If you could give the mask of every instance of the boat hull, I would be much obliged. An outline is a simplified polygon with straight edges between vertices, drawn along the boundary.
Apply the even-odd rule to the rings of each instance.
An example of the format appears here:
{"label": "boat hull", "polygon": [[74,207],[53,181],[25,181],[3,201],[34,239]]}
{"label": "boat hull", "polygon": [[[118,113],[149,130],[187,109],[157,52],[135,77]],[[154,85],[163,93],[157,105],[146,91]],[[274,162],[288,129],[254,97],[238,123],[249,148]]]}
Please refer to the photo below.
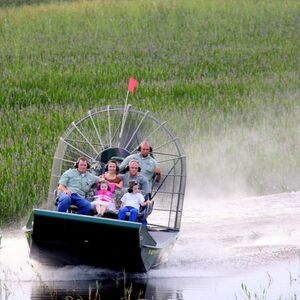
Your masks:
{"label": "boat hull", "polygon": [[158,231],[152,233],[139,223],[105,218],[100,218],[75,214],[62,213],[53,211],[34,209],[32,215],[31,222],[28,223],[26,231],[30,249],[30,257],[39,261],[45,264],[56,265],[77,265],[82,264],[105,268],[130,272],[146,272],[151,268],[155,267],[164,262],[167,258],[177,238],[178,232]]}

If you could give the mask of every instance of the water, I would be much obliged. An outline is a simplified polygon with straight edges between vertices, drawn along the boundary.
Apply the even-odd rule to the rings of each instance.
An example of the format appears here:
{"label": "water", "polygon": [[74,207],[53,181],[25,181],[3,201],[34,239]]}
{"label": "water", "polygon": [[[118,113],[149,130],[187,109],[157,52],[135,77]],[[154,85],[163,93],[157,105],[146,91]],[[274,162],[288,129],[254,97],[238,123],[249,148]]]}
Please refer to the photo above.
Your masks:
{"label": "water", "polygon": [[290,299],[295,294],[300,295],[300,261],[299,257],[300,243],[300,191],[252,198],[209,200],[192,198],[188,196],[185,206],[181,233],[168,263],[144,275],[134,275],[124,278],[123,274],[84,266],[57,268],[51,268],[39,265],[28,258],[28,248],[23,234],[19,229],[4,233],[3,246],[0,252],[0,299],[63,299],[67,296],[71,296],[75,299],[88,299],[89,289],[94,300],[97,280],[101,284],[99,288],[102,299],[121,299],[125,294],[124,290],[132,286],[131,299],[247,299],[241,285],[245,284],[253,300],[255,293],[259,299]]}

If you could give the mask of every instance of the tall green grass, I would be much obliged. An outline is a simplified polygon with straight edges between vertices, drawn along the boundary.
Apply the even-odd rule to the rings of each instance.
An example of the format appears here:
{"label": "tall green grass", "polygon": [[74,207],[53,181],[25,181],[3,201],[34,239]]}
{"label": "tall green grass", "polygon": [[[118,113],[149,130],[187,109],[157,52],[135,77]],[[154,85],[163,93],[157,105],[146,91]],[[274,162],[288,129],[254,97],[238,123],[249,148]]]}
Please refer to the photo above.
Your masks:
{"label": "tall green grass", "polygon": [[[58,138],[73,120],[81,117],[91,107],[109,104],[122,104],[125,98],[128,78],[133,75],[141,81],[134,95],[130,97],[130,102],[137,108],[151,110],[170,120],[170,126],[181,137],[189,158],[189,167],[195,167],[195,162],[204,190],[213,186],[221,191],[227,188],[222,186],[224,175],[238,175],[244,179],[238,185],[245,185],[251,194],[289,190],[289,176],[300,173],[300,158],[298,153],[299,113],[300,108],[299,93],[299,1],[217,1],[169,0],[137,1],[97,0],[99,1],[50,2],[0,8],[0,107],[1,125],[0,142],[1,146],[0,179],[0,224],[6,223],[14,217],[18,218],[45,199],[47,192],[52,160]],[[224,161],[223,169],[216,168],[216,160]],[[300,183],[295,183],[292,188],[299,188]],[[282,143],[288,147],[277,148]],[[196,150],[194,144],[201,145]],[[279,174],[279,179],[273,174]]]}

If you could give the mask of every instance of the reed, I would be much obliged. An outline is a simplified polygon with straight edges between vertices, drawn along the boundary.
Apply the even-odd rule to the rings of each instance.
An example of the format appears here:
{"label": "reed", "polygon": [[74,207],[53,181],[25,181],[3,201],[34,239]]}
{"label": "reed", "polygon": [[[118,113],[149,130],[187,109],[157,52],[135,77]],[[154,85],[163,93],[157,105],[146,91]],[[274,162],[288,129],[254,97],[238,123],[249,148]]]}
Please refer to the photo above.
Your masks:
{"label": "reed", "polygon": [[[195,152],[189,144],[194,138],[201,146],[196,160],[198,168],[209,170],[209,176],[203,176],[203,190],[210,185],[218,186],[225,175],[229,177],[228,166],[243,179],[241,183],[253,194],[286,191],[299,188],[299,181],[290,186],[290,176],[296,175],[295,182],[299,179],[300,164],[298,135],[299,129],[299,63],[296,58],[299,50],[297,22],[298,22],[299,1],[207,1],[181,0],[127,1],[106,0],[84,1],[17,1],[9,1],[0,7],[0,58],[1,64],[0,87],[0,145],[1,152],[0,173],[0,225],[15,221],[29,211],[34,206],[40,205],[46,198],[53,154],[59,137],[72,121],[81,117],[89,109],[96,106],[122,104],[125,98],[128,78],[133,75],[141,81],[130,101],[136,108],[152,111],[166,117],[186,146],[188,156]],[[214,147],[225,154],[224,170],[217,171],[211,163],[217,157],[208,157],[207,151]],[[287,145],[281,149],[269,149],[268,138],[275,141],[274,145]],[[227,149],[216,140],[223,136],[227,137]],[[237,154],[240,163],[233,161]],[[259,130],[251,135],[252,128]],[[207,183],[207,178],[217,178]],[[239,152],[240,144],[245,151]],[[189,164],[192,168],[194,161],[190,160]],[[239,133],[238,140],[233,136]],[[248,159],[243,158],[249,152]]]}
{"label": "reed", "polygon": [[[235,299],[237,300],[241,299],[246,300],[264,300],[268,299],[267,294],[270,284],[267,288],[263,288],[263,290],[259,293],[253,292],[249,289],[245,283],[242,283],[241,285],[242,295],[238,297],[239,296],[235,295]],[[283,296],[282,295],[275,299],[280,300],[284,300],[282,299],[289,300],[297,300],[298,298],[296,293],[294,292],[287,297]]]}

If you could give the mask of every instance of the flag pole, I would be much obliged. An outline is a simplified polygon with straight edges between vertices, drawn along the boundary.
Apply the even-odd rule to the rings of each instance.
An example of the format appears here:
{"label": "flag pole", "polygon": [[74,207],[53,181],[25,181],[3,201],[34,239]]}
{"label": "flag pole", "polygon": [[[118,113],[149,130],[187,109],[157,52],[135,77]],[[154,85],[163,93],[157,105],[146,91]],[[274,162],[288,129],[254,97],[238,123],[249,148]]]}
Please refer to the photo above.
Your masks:
{"label": "flag pole", "polygon": [[119,147],[120,145],[120,140],[123,133],[124,128],[126,120],[126,119],[128,112],[128,107],[129,107],[127,103],[129,94],[130,91],[133,95],[135,87],[138,85],[138,81],[133,77],[130,77],[128,85],[127,95],[126,96],[124,109],[121,126],[119,137]]}
{"label": "flag pole", "polygon": [[123,132],[124,124],[125,126],[125,121],[127,113],[127,105],[129,93],[129,90],[127,90],[127,94],[126,96],[124,108],[122,120],[120,133],[119,136],[119,140],[121,137]]}

